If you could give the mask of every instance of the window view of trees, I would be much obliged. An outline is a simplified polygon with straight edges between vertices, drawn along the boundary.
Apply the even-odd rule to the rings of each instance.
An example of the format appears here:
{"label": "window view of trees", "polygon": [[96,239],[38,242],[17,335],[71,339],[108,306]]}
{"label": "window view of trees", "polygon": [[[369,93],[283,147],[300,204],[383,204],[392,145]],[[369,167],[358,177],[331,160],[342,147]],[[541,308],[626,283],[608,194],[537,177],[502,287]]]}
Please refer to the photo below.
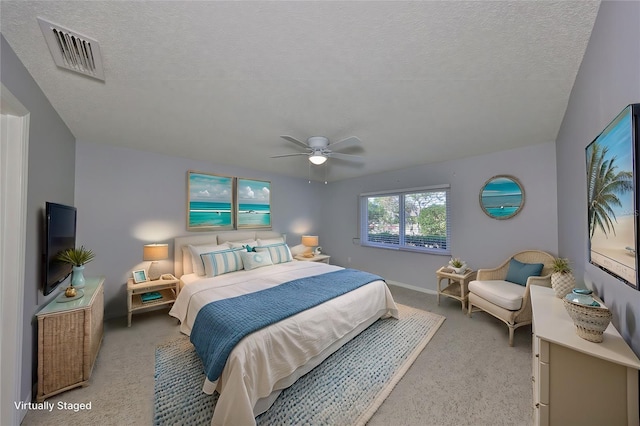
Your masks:
{"label": "window view of trees", "polygon": [[435,250],[447,250],[448,246],[447,235],[448,220],[447,213],[447,191],[440,190],[436,191],[425,190],[420,192],[402,193],[379,196],[370,196],[366,198],[366,208],[367,232],[365,244],[379,245],[402,246]]}
{"label": "window view of trees", "polygon": [[407,235],[436,235],[442,237],[446,236],[446,192],[423,192],[425,193],[405,194],[405,206],[407,229]]}
{"label": "window view of trees", "polygon": [[385,234],[399,236],[400,209],[399,206],[400,196],[388,196],[386,197],[372,197],[368,199],[368,217],[369,235],[376,235]]}

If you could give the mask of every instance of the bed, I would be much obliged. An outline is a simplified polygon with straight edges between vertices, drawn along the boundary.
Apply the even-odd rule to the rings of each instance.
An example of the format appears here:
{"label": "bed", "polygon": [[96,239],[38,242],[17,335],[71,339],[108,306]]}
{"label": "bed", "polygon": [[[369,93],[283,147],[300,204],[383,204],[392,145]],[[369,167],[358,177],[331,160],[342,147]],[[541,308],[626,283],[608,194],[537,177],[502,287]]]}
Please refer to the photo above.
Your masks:
{"label": "bed", "polygon": [[[202,391],[208,394],[219,393],[211,425],[240,425],[255,424],[255,417],[268,409],[281,392],[378,319],[391,316],[397,318],[398,310],[384,281],[376,279],[343,294],[253,332],[240,340],[231,350],[219,376],[210,377],[205,363],[206,375]],[[175,275],[180,278],[181,291],[169,314],[180,320],[180,331],[194,339],[195,332],[203,328],[204,314],[198,320],[198,313],[216,302],[225,302],[238,296],[263,297],[256,292],[268,289],[275,291],[297,281],[337,279],[349,271],[337,266],[317,262],[289,261],[284,254],[281,262],[276,262],[277,254],[271,256],[275,264],[249,269],[253,264],[247,263],[247,268],[212,276],[206,276],[211,270],[211,262],[205,262],[205,275],[194,260],[199,253],[202,260],[214,256],[201,253],[222,245],[252,249],[260,245],[257,250],[264,253],[269,243],[286,240],[286,236],[270,231],[231,231],[212,234],[202,234],[176,238],[174,242]]]}

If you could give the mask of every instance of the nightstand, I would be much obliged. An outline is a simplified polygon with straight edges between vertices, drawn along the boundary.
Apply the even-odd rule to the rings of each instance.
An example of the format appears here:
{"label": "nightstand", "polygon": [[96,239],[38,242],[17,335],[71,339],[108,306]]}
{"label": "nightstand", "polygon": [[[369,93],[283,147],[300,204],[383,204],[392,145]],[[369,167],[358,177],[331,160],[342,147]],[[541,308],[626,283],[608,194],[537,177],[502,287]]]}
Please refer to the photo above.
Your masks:
{"label": "nightstand", "polygon": [[295,259],[302,261],[318,262],[322,262],[328,264],[330,263],[330,256],[323,254],[317,254],[319,255],[315,255],[312,257],[305,257],[302,255],[297,255],[296,254]]}
{"label": "nightstand", "polygon": [[[165,305],[173,304],[178,296],[180,289],[179,280],[172,275],[173,279],[160,279],[152,281],[148,281],[135,284],[133,278],[129,278],[127,283],[128,303],[128,327],[130,327],[133,312],[138,310]],[[142,301],[142,294],[156,292],[160,293],[161,297],[156,299],[145,302]]]}

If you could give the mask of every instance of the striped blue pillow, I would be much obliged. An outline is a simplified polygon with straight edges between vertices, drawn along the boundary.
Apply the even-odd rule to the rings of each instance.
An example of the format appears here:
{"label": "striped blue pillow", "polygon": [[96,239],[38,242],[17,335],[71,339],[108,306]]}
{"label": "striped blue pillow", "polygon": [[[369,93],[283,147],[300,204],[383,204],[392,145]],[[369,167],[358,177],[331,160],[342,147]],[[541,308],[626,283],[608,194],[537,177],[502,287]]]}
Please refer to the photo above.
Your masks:
{"label": "striped blue pillow", "polygon": [[245,250],[241,248],[237,248],[235,249],[231,249],[212,252],[201,254],[205,269],[205,273],[207,277],[212,277],[243,269],[243,265],[240,252]]}
{"label": "striped blue pillow", "polygon": [[256,247],[257,251],[265,250],[269,252],[272,260],[273,264],[277,264],[281,263],[290,262],[293,260],[289,247],[284,243],[279,243],[277,244],[273,244],[262,246]]}

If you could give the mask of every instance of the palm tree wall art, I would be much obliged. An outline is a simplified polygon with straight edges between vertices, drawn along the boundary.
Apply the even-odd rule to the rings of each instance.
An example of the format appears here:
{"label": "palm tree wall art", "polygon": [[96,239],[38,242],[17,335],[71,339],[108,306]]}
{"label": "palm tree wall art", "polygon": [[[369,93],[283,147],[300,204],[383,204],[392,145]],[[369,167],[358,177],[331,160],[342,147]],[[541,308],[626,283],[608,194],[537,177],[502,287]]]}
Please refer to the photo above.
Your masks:
{"label": "palm tree wall art", "polygon": [[588,174],[587,178],[588,198],[589,237],[592,238],[597,227],[606,235],[610,233],[615,234],[615,224],[616,220],[615,207],[624,207],[620,198],[623,194],[633,192],[633,175],[631,171],[618,170],[616,163],[617,156],[608,156],[608,147],[601,147],[596,141],[589,149],[591,152],[588,156]]}
{"label": "palm tree wall art", "polygon": [[634,195],[634,147],[633,126],[635,125],[634,114],[640,114],[640,103],[637,109],[632,105],[624,109],[586,149],[588,218],[590,253],[590,261],[637,289],[636,257],[637,213]]}

